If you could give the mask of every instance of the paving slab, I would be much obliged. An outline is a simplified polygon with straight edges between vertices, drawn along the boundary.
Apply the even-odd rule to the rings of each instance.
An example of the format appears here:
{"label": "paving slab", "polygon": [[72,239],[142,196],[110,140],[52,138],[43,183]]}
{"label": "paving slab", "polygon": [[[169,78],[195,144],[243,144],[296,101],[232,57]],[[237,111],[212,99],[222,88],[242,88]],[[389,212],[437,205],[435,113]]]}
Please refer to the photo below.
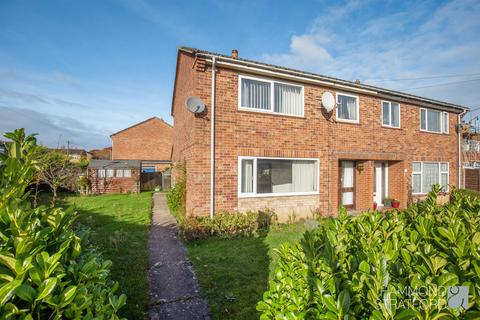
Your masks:
{"label": "paving slab", "polygon": [[200,320],[210,319],[209,311],[207,303],[200,293],[200,287],[194,270],[188,258],[186,249],[178,236],[178,227],[175,219],[170,213],[166,203],[165,193],[154,193],[153,198],[152,221],[149,238],[150,267],[149,272],[149,292],[151,300],[151,305],[147,315],[149,319],[181,320],[185,319]]}

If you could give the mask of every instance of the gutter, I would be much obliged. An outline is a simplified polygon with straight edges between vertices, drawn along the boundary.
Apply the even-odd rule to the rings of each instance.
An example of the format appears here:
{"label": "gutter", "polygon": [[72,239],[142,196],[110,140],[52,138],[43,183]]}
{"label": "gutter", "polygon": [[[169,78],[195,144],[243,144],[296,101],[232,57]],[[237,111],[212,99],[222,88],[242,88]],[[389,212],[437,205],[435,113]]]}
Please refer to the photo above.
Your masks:
{"label": "gutter", "polygon": [[214,174],[215,166],[215,106],[216,72],[215,66],[216,61],[216,57],[212,57],[212,80],[211,103],[211,120],[210,152],[211,150],[210,159],[210,204],[210,217],[212,221],[214,218],[214,214],[215,198],[214,200],[215,192],[215,172]]}
{"label": "gutter", "polygon": [[348,91],[368,93],[374,95],[395,100],[395,97],[402,102],[407,102],[431,108],[458,113],[468,108],[462,106],[435,100],[405,93],[363,84],[356,84],[349,81],[327,77],[297,70],[259,63],[252,61],[248,61],[240,59],[236,59],[221,55],[191,49],[181,48],[179,50],[195,54],[197,56],[206,58],[206,61],[212,63],[214,57],[217,60],[215,64],[222,65],[229,68],[242,69],[253,72],[270,74],[279,77],[305,82],[316,83],[335,88],[343,88]]}

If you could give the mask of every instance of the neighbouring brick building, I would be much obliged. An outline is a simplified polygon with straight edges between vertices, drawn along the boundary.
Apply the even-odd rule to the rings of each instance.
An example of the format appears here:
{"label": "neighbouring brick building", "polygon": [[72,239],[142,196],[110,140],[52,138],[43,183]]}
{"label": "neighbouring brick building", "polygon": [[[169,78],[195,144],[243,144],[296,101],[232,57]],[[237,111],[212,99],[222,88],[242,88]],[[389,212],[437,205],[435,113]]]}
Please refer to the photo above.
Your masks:
{"label": "neighbouring brick building", "polygon": [[147,171],[162,171],[170,167],[170,162],[172,147],[173,131],[173,127],[158,117],[153,117],[110,135],[112,141],[112,160],[142,160],[142,170]]}
{"label": "neighbouring brick building", "polygon": [[[448,194],[448,185],[457,185],[461,178],[458,168],[461,163],[460,144],[457,128],[466,107],[352,82],[238,58],[236,51],[229,56],[183,47],[178,52],[172,107],[174,126],[172,162],[185,164],[187,189],[186,214],[205,215],[225,210],[241,211],[271,208],[283,219],[294,212],[298,216],[306,215],[317,209],[321,214],[335,214],[341,205],[354,210],[363,210],[387,204],[389,198],[398,199],[401,207],[422,197],[438,182]],[[191,113],[184,104],[191,95],[199,98],[206,104],[206,111],[201,114]],[[330,113],[321,99],[327,91],[324,102],[333,97],[334,109]]]}
{"label": "neighbouring brick building", "polygon": [[477,191],[480,191],[480,134],[469,130],[466,132],[464,132],[463,147],[463,184],[465,188]]}
{"label": "neighbouring brick building", "polygon": [[88,176],[91,186],[90,184],[91,193],[95,194],[139,192],[140,190],[140,176],[141,162],[138,160],[91,160],[88,166]]}

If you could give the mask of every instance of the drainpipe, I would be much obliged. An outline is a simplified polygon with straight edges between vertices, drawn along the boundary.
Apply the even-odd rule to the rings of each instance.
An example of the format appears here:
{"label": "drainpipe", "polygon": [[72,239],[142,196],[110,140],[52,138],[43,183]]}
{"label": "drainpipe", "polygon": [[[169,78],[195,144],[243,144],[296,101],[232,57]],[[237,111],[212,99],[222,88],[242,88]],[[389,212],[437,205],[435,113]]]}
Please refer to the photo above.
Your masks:
{"label": "drainpipe", "polygon": [[457,172],[458,178],[457,187],[459,190],[462,186],[461,181],[461,172],[462,168],[461,157],[461,131],[461,119],[463,115],[467,112],[467,110],[463,110],[460,114],[457,114],[457,118],[458,134],[457,133],[458,139],[458,157]]}
{"label": "drainpipe", "polygon": [[215,153],[215,95],[216,71],[215,66],[216,58],[214,55],[212,58],[212,80],[211,103],[211,133],[210,142],[211,150],[210,158],[211,156],[210,167],[210,217],[213,221],[214,217],[214,207],[215,203],[214,198],[215,187],[214,180],[215,176],[214,172],[215,166],[215,157],[214,159]]}

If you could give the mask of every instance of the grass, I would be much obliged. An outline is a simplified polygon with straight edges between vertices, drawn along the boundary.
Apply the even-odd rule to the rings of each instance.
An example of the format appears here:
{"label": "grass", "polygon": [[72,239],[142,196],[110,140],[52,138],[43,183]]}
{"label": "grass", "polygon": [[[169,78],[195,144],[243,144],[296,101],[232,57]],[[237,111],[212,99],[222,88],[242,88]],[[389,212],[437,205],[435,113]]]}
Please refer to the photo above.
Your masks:
{"label": "grass", "polygon": [[213,319],[258,319],[259,315],[255,308],[258,301],[268,286],[268,280],[276,263],[276,258],[273,250],[285,242],[293,242],[300,239],[305,228],[303,223],[273,226],[266,237],[235,239],[213,239],[201,240],[187,243],[188,253],[199,279],[203,295],[207,298]]}
{"label": "grass", "polygon": [[112,261],[112,278],[120,284],[119,292],[127,294],[127,304],[122,310],[121,315],[129,319],[144,319],[144,312],[149,304],[148,289],[148,233],[150,224],[152,203],[150,191],[138,194],[121,194],[94,196],[74,196],[62,195],[59,204],[65,207],[73,207],[79,213],[78,222],[89,227],[93,231],[89,240],[102,251],[104,258]]}

